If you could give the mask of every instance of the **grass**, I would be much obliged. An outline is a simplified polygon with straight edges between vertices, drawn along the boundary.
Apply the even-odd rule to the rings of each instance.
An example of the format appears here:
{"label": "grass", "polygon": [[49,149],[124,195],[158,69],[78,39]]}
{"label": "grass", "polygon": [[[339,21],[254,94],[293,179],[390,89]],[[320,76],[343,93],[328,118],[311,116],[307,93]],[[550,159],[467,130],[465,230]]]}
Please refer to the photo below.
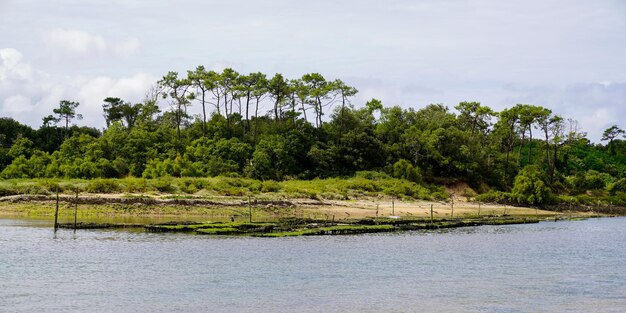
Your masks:
{"label": "grass", "polygon": [[179,196],[243,196],[252,195],[275,199],[296,198],[338,200],[344,200],[366,196],[393,196],[411,199],[436,200],[446,199],[448,195],[440,187],[426,186],[404,180],[386,177],[369,177],[356,176],[351,178],[336,178],[305,180],[269,181],[262,181],[245,178],[222,177],[200,178],[170,178],[146,179],[142,178],[102,179],[85,180],[79,179],[11,179],[0,182],[0,196],[4,196],[24,194],[47,195],[55,193],[57,189],[63,193],[71,193],[77,189],[81,192],[97,194],[135,193],[160,194],[169,194]]}

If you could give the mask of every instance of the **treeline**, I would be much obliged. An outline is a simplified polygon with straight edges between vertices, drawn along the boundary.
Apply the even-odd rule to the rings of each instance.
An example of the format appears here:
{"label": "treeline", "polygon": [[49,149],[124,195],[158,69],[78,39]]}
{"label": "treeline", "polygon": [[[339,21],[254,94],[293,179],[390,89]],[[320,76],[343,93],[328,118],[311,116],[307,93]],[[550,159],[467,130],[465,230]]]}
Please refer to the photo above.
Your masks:
{"label": "treeline", "polygon": [[[476,102],[463,102],[454,107],[455,113],[443,104],[432,104],[420,109],[393,107],[385,107],[375,98],[360,106],[353,106],[352,99],[358,91],[340,80],[328,80],[318,73],[307,74],[297,79],[286,79],[279,73],[270,78],[262,73],[241,74],[229,68],[217,73],[201,66],[183,76],[171,71],[151,89],[143,102],[134,104],[112,96],[103,100],[103,116],[107,126],[104,130],[76,126],[72,123],[81,118],[79,103],[65,100],[49,115],[43,118],[43,125],[37,131],[9,118],[0,118],[0,177],[7,178],[63,177],[67,178],[178,177],[242,176],[263,180],[304,179],[353,176],[357,171],[375,171],[416,182],[437,183],[464,181],[480,193],[496,189],[504,192],[489,195],[523,203],[538,204],[554,201],[554,194],[581,195],[600,195],[626,198],[626,144],[622,128],[614,125],[603,133],[603,144],[590,143],[576,121],[559,116],[541,106],[518,104],[499,112]],[[190,115],[191,105],[199,107],[200,114]]]}

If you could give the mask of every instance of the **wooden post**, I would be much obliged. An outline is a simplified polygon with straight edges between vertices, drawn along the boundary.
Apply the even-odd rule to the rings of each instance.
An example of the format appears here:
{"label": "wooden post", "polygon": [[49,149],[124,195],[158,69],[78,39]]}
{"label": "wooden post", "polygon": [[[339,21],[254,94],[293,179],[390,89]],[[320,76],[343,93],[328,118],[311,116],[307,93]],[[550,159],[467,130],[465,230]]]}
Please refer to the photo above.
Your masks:
{"label": "wooden post", "polygon": [[248,200],[249,214],[249,222],[252,223],[252,209],[251,207],[250,196],[248,196]]}
{"label": "wooden post", "polygon": [[433,222],[433,204],[431,204],[430,207],[430,215],[431,225]]}
{"label": "wooden post", "polygon": [[376,207],[376,217],[380,216],[379,215],[379,205],[377,202]]}
{"label": "wooden post", "polygon": [[507,206],[505,203],[504,208],[503,216],[506,215],[506,210]]}
{"label": "wooden post", "polygon": [[333,213],[332,218],[331,226],[334,226],[335,220],[335,216]]}
{"label": "wooden post", "polygon": [[481,204],[479,201],[478,206],[478,215],[480,218],[481,208]]}
{"label": "wooden post", "polygon": [[78,200],[79,190],[77,186],[76,188],[75,204],[74,217],[74,231],[76,231],[77,227],[77,214]]}
{"label": "wooden post", "polygon": [[392,198],[392,216],[395,216],[395,198]]}
{"label": "wooden post", "polygon": [[454,212],[454,199],[452,195],[451,201],[452,199],[451,204],[451,218],[453,218]]}
{"label": "wooden post", "polygon": [[54,219],[54,232],[56,233],[58,226],[58,220],[59,202],[59,188],[57,185],[56,190],[56,205]]}

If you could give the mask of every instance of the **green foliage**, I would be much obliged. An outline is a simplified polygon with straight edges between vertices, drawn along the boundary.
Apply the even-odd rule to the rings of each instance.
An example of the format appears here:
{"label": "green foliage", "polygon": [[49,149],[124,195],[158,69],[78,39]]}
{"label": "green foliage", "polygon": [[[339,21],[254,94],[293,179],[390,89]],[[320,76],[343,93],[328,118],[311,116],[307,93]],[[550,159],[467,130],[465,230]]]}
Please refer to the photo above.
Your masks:
{"label": "green foliage", "polygon": [[403,179],[414,182],[420,182],[420,174],[418,169],[413,166],[410,162],[404,159],[400,159],[400,160],[393,164],[393,177]]}
{"label": "green foliage", "polygon": [[552,199],[552,194],[550,189],[546,184],[539,168],[533,165],[527,166],[516,176],[512,192],[512,196],[519,204],[540,205],[549,203]]}
{"label": "green foliage", "polygon": [[[552,192],[608,201],[612,196],[616,202],[623,191],[621,180],[626,178],[626,131],[614,124],[603,133],[604,144],[592,144],[578,128],[576,122],[553,114],[550,109],[530,104],[517,104],[498,112],[477,102],[461,102],[451,110],[444,104],[431,104],[419,109],[385,106],[377,98],[361,104],[351,103],[358,90],[337,79],[331,80],[318,73],[309,73],[295,79],[289,79],[278,73],[269,78],[263,73],[241,74],[230,68],[217,73],[200,66],[184,75],[174,72],[167,73],[143,103],[131,103],[113,95],[103,100],[103,113],[107,126],[103,133],[94,128],[70,125],[80,117],[78,103],[64,100],[51,112],[46,112],[42,126],[36,131],[9,118],[0,118],[0,179],[64,178],[69,179],[92,179],[129,178],[120,181],[118,190],[126,192],[182,192],[193,194],[202,191],[231,195],[253,194],[271,191],[318,199],[322,198],[345,199],[361,195],[381,194],[428,199],[446,199],[446,191],[421,184],[446,178],[458,179],[479,190],[514,190],[511,194],[491,192],[478,197],[499,202],[514,202],[539,205],[549,203]],[[202,105],[202,116],[189,116],[187,108],[193,105]],[[100,180],[91,187],[95,190],[109,190]],[[26,192],[36,192],[39,187],[23,185]],[[542,170],[545,175],[530,169],[526,166]],[[169,107],[162,113],[158,107]],[[349,177],[334,181],[333,177]]]}
{"label": "green foliage", "polygon": [[595,170],[588,170],[590,171],[577,173],[571,180],[571,183],[574,189],[574,193],[582,193],[589,190],[602,190],[606,188],[608,184],[612,183],[614,179],[612,176],[606,173],[601,173]]}
{"label": "green foliage", "polygon": [[494,203],[500,203],[502,204],[511,203],[514,198],[512,194],[507,192],[497,191],[491,190],[487,192],[479,195],[475,197],[475,200],[479,202]]}
{"label": "green foliage", "polygon": [[93,179],[88,182],[86,189],[87,192],[92,193],[113,193],[118,192],[122,190],[122,188],[119,183],[115,180],[109,179]]}
{"label": "green foliage", "polygon": [[607,191],[608,189],[609,194],[613,196],[621,192],[622,193],[626,193],[626,178],[621,178],[608,186]]}
{"label": "green foliage", "polygon": [[357,171],[355,175],[356,178],[362,178],[370,180],[380,180],[392,178],[389,175],[383,172],[371,171]]}
{"label": "green foliage", "polygon": [[160,192],[169,193],[174,192],[175,190],[174,186],[172,184],[172,179],[170,178],[165,177],[163,178],[159,178],[151,180],[150,179],[151,186]]}

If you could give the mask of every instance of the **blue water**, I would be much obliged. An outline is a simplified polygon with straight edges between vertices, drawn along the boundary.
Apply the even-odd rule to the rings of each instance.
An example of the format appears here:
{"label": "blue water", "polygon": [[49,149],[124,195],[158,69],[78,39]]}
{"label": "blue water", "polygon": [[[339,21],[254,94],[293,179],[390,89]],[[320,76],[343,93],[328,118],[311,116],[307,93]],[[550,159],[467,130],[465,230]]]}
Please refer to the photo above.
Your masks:
{"label": "blue water", "polygon": [[152,234],[139,231],[85,230],[76,232],[61,230],[54,236],[49,226],[40,221],[0,219],[0,312],[362,312],[626,312],[626,218],[607,218],[580,221],[504,226],[487,226],[432,232],[408,232],[399,234],[281,238],[215,237],[180,234]]}

